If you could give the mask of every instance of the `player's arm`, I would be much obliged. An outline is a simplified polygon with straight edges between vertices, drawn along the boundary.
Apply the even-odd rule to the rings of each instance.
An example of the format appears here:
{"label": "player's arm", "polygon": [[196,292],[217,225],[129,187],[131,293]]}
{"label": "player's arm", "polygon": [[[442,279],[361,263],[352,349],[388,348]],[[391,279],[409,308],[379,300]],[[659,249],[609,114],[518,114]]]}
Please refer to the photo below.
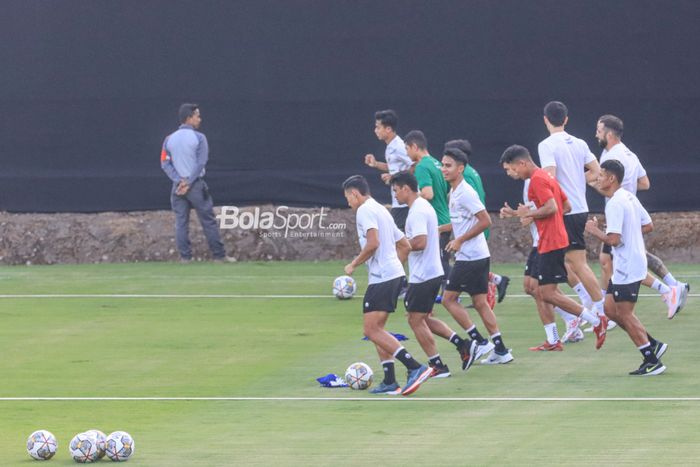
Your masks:
{"label": "player's arm", "polygon": [[369,166],[377,169],[383,172],[388,172],[388,166],[386,163],[377,161],[374,155],[372,154],[366,154],[365,157],[365,164]]}
{"label": "player's arm", "polygon": [[601,230],[598,226],[598,222],[597,217],[592,218],[594,219],[588,220],[585,226],[585,231],[592,235],[603,243],[613,247],[619,246],[621,243],[621,233],[610,232],[606,233]]}
{"label": "player's arm", "polygon": [[558,213],[558,208],[557,203],[553,197],[547,200],[539,209],[531,210],[529,206],[520,204],[516,212],[517,212],[518,217],[524,218],[541,219],[549,217]]}
{"label": "player's arm", "polygon": [[650,188],[650,181],[649,176],[645,175],[637,179],[637,189],[638,191],[642,191],[649,190]]}
{"label": "player's arm", "polygon": [[642,233],[645,234],[652,232],[654,228],[653,225],[653,223],[647,223],[649,224],[642,225]]}
{"label": "player's arm", "polygon": [[345,266],[345,272],[351,276],[355,268],[370,259],[378,248],[380,244],[378,234],[378,230],[375,228],[369,228],[366,233],[366,242],[364,247],[356,257],[349,264]]}
{"label": "player's arm", "polygon": [[427,235],[423,234],[424,235],[418,235],[414,237],[409,240],[410,246],[411,251],[421,251],[425,249],[427,244]]}
{"label": "player's arm", "polygon": [[451,224],[447,223],[449,224],[445,224],[438,226],[438,232],[441,233],[446,232],[450,232],[452,231],[452,227]]}
{"label": "player's arm", "polygon": [[401,263],[405,263],[412,248],[411,244],[409,242],[406,237],[402,237],[399,241],[397,241],[395,245],[396,247],[397,255]]}
{"label": "player's arm", "polygon": [[470,229],[462,235],[454,239],[447,244],[445,248],[447,252],[458,252],[463,243],[479,235],[491,226],[492,222],[490,216],[486,210],[483,210],[476,213],[477,223]]}
{"label": "player's arm", "polygon": [[566,199],[563,204],[563,213],[565,214],[569,213],[572,209],[572,206],[569,200],[567,199]]}
{"label": "player's arm", "polygon": [[595,187],[596,182],[598,176],[600,172],[600,166],[597,160],[595,158],[590,162],[587,163],[583,166],[587,169],[585,175],[586,181],[589,186]]}

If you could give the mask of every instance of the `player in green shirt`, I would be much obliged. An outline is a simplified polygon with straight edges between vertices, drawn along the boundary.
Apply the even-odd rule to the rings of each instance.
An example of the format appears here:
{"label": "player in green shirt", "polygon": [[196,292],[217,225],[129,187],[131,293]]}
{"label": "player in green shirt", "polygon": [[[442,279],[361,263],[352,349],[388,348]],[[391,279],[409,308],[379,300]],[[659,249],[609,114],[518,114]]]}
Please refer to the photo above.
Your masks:
{"label": "player in green shirt", "polygon": [[[466,164],[463,175],[465,181],[477,192],[482,204],[486,205],[485,198],[485,192],[481,178],[478,172],[473,168],[471,164]],[[491,279],[497,288],[498,296],[498,304],[504,299],[510,278],[493,273]],[[467,140],[459,139],[449,141],[445,143],[444,148],[455,148],[460,150],[466,155],[468,160],[472,157],[472,148],[471,143]],[[483,231],[487,241],[490,234],[490,228]]]}
{"label": "player in green shirt", "polygon": [[446,278],[449,271],[449,255],[444,249],[450,239],[451,231],[450,217],[447,196],[450,188],[444,178],[440,169],[441,163],[430,155],[427,149],[427,139],[421,130],[413,130],[404,137],[404,141],[407,153],[414,163],[414,174],[418,182],[418,188],[421,196],[431,204],[437,214],[440,246],[441,261]]}

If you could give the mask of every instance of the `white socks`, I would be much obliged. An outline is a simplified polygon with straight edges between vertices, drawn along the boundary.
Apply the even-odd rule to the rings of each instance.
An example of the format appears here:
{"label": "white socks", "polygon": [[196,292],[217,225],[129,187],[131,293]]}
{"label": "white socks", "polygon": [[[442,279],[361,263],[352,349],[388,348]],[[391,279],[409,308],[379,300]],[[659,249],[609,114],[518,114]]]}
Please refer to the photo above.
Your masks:
{"label": "white socks", "polygon": [[499,274],[492,273],[492,281],[497,285],[499,285],[500,284],[502,280],[502,276],[498,275]]}
{"label": "white socks", "polygon": [[670,286],[674,286],[678,285],[678,282],[673,275],[669,272],[668,274],[664,276],[663,280],[666,285]]}
{"label": "white socks", "polygon": [[554,309],[562,318],[567,324],[571,322],[573,320],[577,318],[576,316],[572,314],[565,311],[558,307],[554,307]]}
{"label": "white socks", "polygon": [[580,313],[580,317],[584,319],[594,326],[596,326],[600,324],[600,320],[597,314],[598,313],[593,313],[591,310],[584,308],[581,314]]}
{"label": "white socks", "polygon": [[661,294],[665,294],[671,292],[671,290],[669,286],[663,283],[657,279],[654,279],[654,281],[651,287],[652,289],[656,290]]}
{"label": "white socks", "polygon": [[556,323],[552,323],[550,324],[544,325],[544,329],[547,337],[547,341],[550,345],[554,345],[559,341],[559,337],[557,329]]}

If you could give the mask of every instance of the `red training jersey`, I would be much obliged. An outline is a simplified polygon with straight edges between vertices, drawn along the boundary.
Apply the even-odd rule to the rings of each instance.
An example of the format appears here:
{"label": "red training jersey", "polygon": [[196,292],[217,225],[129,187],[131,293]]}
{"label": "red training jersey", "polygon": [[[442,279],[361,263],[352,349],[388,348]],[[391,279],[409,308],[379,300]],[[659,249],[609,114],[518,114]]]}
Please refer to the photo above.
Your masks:
{"label": "red training jersey", "polygon": [[528,191],[528,199],[533,202],[538,209],[544,205],[548,200],[554,198],[558,208],[558,212],[548,217],[534,220],[539,234],[538,252],[541,254],[568,247],[569,241],[563,218],[563,205],[567,198],[554,177],[546,171],[538,168],[532,174]]}

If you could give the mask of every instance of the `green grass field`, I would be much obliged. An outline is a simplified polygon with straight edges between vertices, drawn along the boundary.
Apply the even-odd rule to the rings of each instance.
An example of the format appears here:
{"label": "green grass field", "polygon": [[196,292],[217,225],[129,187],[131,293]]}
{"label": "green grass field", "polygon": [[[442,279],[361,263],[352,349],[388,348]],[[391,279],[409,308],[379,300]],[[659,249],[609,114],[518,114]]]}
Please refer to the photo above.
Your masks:
{"label": "green grass field", "polygon": [[[92,428],[130,431],[137,447],[130,466],[331,465],[697,465],[700,454],[700,400],[632,401],[596,400],[592,398],[700,398],[694,346],[699,330],[697,296],[672,322],[665,318],[665,308],[658,297],[642,297],[636,310],[651,333],[669,344],[664,376],[638,379],[626,375],[640,362],[640,354],[620,329],[612,330],[603,349],[595,351],[592,336],[560,353],[532,353],[526,349],[545,340],[532,300],[521,296],[521,265],[496,265],[493,270],[513,276],[508,298],[495,309],[506,345],[513,349],[514,363],[497,367],[475,366],[463,374],[455,348],[443,340],[438,345],[454,376],[428,382],[412,397],[377,397],[357,390],[320,388],[314,378],[332,372],[340,374],[353,361],[364,361],[381,373],[373,345],[361,340],[361,300],[339,301],[330,296],[331,279],[342,273],[342,263],[285,263],[103,265],[0,267],[0,398],[0,466],[19,466],[34,463],[25,452],[26,437],[37,428],[52,431],[59,440],[59,451],[49,465],[72,465],[66,446],[74,434]],[[7,400],[8,398],[223,397],[309,398],[313,400],[191,400],[187,401],[71,400]],[[6,297],[39,294],[116,295],[258,295],[262,298],[224,297]],[[673,265],[677,278],[691,282],[691,293],[700,290],[700,265]],[[387,329],[411,336],[402,311],[391,317]],[[589,400],[454,400],[448,398],[585,398]],[[329,295],[324,298],[271,298],[266,295]],[[425,361],[414,338],[405,343],[408,349]],[[356,273],[362,294],[367,280],[364,268]],[[438,305],[436,315],[453,325],[446,311]]]}

